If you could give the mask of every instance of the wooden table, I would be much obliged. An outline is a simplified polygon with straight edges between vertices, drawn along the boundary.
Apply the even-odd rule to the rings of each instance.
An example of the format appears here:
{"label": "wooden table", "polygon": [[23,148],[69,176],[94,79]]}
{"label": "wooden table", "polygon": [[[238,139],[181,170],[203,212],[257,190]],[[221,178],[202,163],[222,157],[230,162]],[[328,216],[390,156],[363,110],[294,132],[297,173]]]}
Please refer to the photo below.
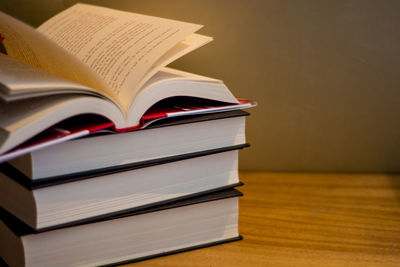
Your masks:
{"label": "wooden table", "polygon": [[243,172],[240,179],[246,184],[239,189],[246,195],[240,199],[240,232],[245,239],[235,242],[150,260],[132,264],[127,266],[287,266],[400,266],[400,175],[368,174],[320,174],[260,173]]}

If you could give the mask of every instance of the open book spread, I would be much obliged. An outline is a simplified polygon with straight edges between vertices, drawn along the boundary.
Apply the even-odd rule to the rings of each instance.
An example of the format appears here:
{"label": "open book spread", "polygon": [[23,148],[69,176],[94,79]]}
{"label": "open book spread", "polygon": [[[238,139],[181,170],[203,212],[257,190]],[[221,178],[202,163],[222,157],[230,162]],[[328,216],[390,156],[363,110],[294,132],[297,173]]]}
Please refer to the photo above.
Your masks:
{"label": "open book spread", "polygon": [[[76,4],[51,18],[36,29],[1,12],[0,17],[0,152],[0,162],[41,147],[111,127],[118,131],[140,129],[153,120],[166,117],[243,108],[253,106],[254,102],[236,99],[222,81],[164,67],[169,63],[209,42],[212,38],[194,33],[202,26],[194,24],[110,9],[86,4]],[[95,114],[107,120],[96,119],[94,124],[85,116],[75,119],[73,129],[58,129],[55,125],[83,114]],[[61,140],[55,141],[59,135],[28,143],[25,142],[45,131],[61,133]],[[208,100],[200,104],[187,101],[188,97]],[[25,148],[16,153],[6,153],[23,144]],[[158,107],[150,108],[160,101],[165,104]]]}

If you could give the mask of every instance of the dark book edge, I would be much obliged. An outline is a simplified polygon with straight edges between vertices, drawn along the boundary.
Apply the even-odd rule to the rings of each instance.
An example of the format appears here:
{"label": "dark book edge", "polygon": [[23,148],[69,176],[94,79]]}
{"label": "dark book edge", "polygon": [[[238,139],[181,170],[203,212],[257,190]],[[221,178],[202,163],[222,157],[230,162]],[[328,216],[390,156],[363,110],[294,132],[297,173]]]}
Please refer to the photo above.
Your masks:
{"label": "dark book edge", "polygon": [[9,267],[9,266],[0,255],[0,267]]}
{"label": "dark book edge", "polygon": [[26,224],[2,207],[0,207],[0,218],[16,236],[21,236],[31,234],[36,234],[69,227],[73,227],[88,224],[111,220],[153,212],[155,212],[175,208],[222,199],[241,196],[244,194],[233,188],[244,184],[241,182],[239,183],[225,186],[176,198],[162,201],[128,209],[100,215],[75,221],[56,225],[38,229],[34,229]]}
{"label": "dark book edge", "polygon": [[17,169],[7,162],[0,164],[0,172],[1,172],[8,177],[29,190],[33,190],[46,187],[93,178],[100,176],[108,175],[125,171],[130,171],[135,169],[151,167],[152,166],[164,164],[210,155],[250,147],[248,143],[237,145],[207,150],[177,155],[161,158],[137,162],[121,165],[108,167],[69,174],[38,179],[33,180],[28,177]]}
{"label": "dark book edge", "polygon": [[133,259],[131,260],[127,260],[110,264],[105,265],[101,265],[99,266],[105,267],[116,266],[124,264],[132,263],[150,259],[165,256],[171,255],[183,252],[199,249],[208,247],[225,243],[237,241],[242,240],[243,238],[240,234],[236,237],[230,238],[202,244],[188,247],[160,253],[156,254]]}
{"label": "dark book edge", "polygon": [[232,110],[234,111],[221,112],[217,112],[198,115],[188,115],[180,117],[170,118],[165,118],[158,121],[154,122],[147,127],[140,130],[145,130],[172,126],[193,123],[214,120],[231,118],[235,117],[248,116],[251,114],[247,112],[242,110]]}

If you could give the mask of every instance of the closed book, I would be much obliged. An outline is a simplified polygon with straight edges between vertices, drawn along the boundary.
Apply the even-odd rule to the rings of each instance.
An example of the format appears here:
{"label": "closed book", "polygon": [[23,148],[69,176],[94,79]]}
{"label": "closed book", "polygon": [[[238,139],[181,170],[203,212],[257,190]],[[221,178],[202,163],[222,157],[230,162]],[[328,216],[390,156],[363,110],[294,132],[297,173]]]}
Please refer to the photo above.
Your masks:
{"label": "closed book", "polygon": [[[157,122],[146,129],[123,133],[104,131],[93,136],[72,140],[40,149],[13,159],[8,162],[34,181],[46,178],[90,171],[103,168],[117,168],[129,164],[140,164],[152,161],[159,161],[164,159],[207,150],[244,144],[246,142],[245,135],[245,118],[249,113],[240,110],[228,112],[217,113],[164,120]],[[66,126],[58,126],[58,132],[61,128]]]}
{"label": "closed book", "polygon": [[104,169],[99,172],[87,173],[81,176],[72,176],[52,177],[48,179],[33,181],[7,163],[0,166],[0,205],[36,230],[50,228],[59,225],[64,225],[94,217],[100,217],[173,200],[237,185],[239,181],[238,174],[238,149],[247,145],[235,146],[189,154],[184,158],[170,159],[166,161],[154,162],[144,165],[129,165],[119,169]]}
{"label": "closed book", "polygon": [[149,209],[79,224],[73,226],[38,232],[31,228],[3,209],[0,210],[0,256],[11,266],[96,266],[121,264],[208,246],[241,239],[238,230],[238,197],[242,194],[234,188],[199,197],[171,203]]}

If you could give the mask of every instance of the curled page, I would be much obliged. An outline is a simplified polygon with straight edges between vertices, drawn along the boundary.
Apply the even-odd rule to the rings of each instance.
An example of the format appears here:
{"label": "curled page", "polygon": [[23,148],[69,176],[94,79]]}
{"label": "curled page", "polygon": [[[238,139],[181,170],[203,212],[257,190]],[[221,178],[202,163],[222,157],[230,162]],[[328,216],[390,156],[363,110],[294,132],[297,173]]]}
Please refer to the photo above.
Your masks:
{"label": "curled page", "polygon": [[60,46],[69,51],[93,70],[104,80],[117,97],[122,108],[126,113],[137,92],[137,86],[142,80],[147,72],[160,57],[181,41],[201,27],[200,25],[138,14],[83,4],[77,4],[53,17],[40,26],[38,30],[54,41]]}

